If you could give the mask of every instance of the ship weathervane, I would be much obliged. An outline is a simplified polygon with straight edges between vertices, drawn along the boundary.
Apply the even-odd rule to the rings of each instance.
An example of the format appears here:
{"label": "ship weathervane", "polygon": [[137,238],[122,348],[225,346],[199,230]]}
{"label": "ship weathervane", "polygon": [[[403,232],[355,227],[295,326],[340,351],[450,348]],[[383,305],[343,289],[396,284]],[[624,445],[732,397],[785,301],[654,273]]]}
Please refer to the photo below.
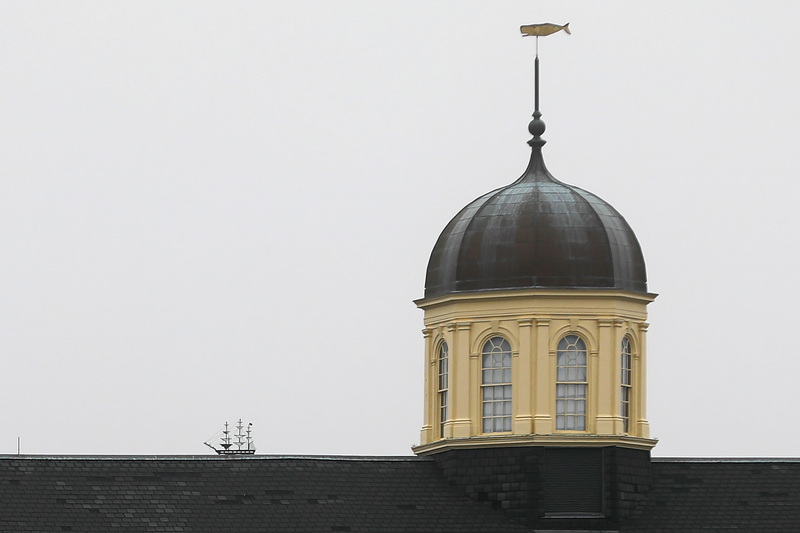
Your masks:
{"label": "ship weathervane", "polygon": [[205,445],[214,450],[217,454],[226,456],[251,455],[255,453],[255,445],[251,435],[251,431],[252,423],[247,424],[245,433],[243,430],[245,426],[240,418],[236,426],[235,440],[232,438],[229,423],[225,422],[224,428],[221,432],[220,438],[221,442],[218,448],[204,441]]}

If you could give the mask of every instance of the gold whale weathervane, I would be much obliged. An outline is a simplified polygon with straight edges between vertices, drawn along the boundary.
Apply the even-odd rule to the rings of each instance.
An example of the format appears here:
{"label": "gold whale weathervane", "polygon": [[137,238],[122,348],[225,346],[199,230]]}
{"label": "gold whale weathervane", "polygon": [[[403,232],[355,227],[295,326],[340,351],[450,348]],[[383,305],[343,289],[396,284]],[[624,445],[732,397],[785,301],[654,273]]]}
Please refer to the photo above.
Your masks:
{"label": "gold whale weathervane", "polygon": [[523,37],[528,36],[535,36],[537,37],[550,35],[562,30],[571,35],[569,28],[569,23],[562,25],[558,25],[550,23],[538,24],[524,25],[519,28]]}

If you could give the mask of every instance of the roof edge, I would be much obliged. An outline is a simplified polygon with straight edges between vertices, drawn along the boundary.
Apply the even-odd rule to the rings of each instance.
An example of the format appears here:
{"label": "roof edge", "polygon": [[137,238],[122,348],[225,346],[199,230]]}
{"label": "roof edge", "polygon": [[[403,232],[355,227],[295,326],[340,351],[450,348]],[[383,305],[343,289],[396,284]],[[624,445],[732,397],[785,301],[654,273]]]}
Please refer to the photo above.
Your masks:
{"label": "roof edge", "polygon": [[128,461],[134,460],[139,461],[242,461],[289,460],[330,461],[387,462],[418,461],[422,458],[413,455],[405,456],[373,456],[351,455],[332,456],[318,455],[266,455],[228,456],[206,455],[68,455],[46,454],[37,455],[27,454],[0,454],[0,461],[9,460],[45,460]]}
{"label": "roof edge", "polygon": [[519,288],[485,289],[470,291],[455,291],[432,297],[424,297],[412,301],[416,306],[423,309],[454,300],[477,300],[500,297],[515,298],[522,298],[534,296],[582,297],[594,297],[599,298],[616,297],[650,303],[658,297],[658,293],[632,291],[613,287],[603,288],[585,287],[587,288],[573,287],[556,288],[550,287],[523,287]]}

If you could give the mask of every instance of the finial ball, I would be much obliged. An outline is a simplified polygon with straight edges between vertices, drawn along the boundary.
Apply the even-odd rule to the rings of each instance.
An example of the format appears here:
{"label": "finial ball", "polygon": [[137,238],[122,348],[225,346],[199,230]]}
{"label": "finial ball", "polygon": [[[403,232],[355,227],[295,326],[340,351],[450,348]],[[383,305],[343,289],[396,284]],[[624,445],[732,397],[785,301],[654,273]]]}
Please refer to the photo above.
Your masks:
{"label": "finial ball", "polygon": [[528,129],[531,134],[535,137],[541,136],[545,131],[546,126],[544,121],[537,117],[529,123]]}

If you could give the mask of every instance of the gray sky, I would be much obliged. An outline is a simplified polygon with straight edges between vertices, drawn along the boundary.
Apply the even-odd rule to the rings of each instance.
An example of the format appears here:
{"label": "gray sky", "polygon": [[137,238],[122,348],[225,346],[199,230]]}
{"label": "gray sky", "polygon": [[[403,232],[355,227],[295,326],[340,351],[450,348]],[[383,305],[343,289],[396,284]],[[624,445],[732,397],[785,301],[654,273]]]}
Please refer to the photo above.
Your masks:
{"label": "gray sky", "polygon": [[534,40],[519,38],[519,24],[570,21],[573,35],[557,34],[540,41],[547,166],[561,180],[591,190],[615,206],[634,228],[646,257],[650,290],[661,295],[650,307],[649,416],[660,456],[799,455],[797,330],[799,322],[797,133],[800,116],[800,3],[737,1],[602,2],[468,1],[117,2],[7,0],[0,4],[0,377],[0,453],[15,453],[18,435],[25,453],[206,453],[203,443],[227,418],[252,421],[260,453],[409,454],[422,422],[422,314],[410,301],[422,296],[427,257],[446,222],[472,198],[517,179],[527,165]]}

